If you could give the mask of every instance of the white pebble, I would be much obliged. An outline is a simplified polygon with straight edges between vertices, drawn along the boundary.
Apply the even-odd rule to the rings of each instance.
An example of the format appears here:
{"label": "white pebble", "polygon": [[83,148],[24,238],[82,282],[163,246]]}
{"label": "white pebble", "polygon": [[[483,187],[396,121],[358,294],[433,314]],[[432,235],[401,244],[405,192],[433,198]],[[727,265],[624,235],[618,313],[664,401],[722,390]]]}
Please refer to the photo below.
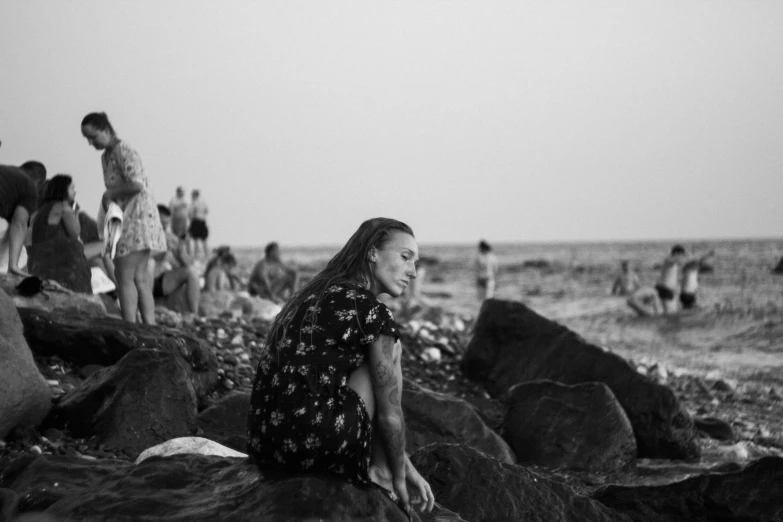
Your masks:
{"label": "white pebble", "polygon": [[223,339],[227,338],[227,334],[225,330],[223,328],[219,328],[216,332],[216,335],[218,339]]}
{"label": "white pebble", "polygon": [[241,334],[239,334],[232,338],[231,343],[233,345],[242,345],[244,341],[243,342],[243,338]]}
{"label": "white pebble", "polygon": [[422,359],[427,362],[436,362],[436,363],[441,361],[442,355],[440,349],[436,347],[429,347],[424,349],[421,355]]}
{"label": "white pebble", "polygon": [[30,451],[33,453],[40,454],[38,455],[42,454],[42,450],[40,446],[36,445],[35,445],[30,448]]}

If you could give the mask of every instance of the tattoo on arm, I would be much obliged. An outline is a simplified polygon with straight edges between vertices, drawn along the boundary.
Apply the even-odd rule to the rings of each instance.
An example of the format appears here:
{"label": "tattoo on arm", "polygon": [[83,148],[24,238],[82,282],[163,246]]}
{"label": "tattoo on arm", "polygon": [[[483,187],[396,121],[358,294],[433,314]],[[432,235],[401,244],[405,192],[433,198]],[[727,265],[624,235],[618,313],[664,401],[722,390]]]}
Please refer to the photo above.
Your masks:
{"label": "tattoo on arm", "polygon": [[[389,392],[388,397],[389,402],[395,406],[400,406],[400,394],[399,387],[395,387]],[[396,377],[395,379],[395,385],[396,383]]]}
{"label": "tattoo on arm", "polygon": [[391,386],[397,383],[397,379],[394,373],[394,367],[386,361],[379,361],[376,366],[376,371],[372,375],[377,384],[383,387]]}

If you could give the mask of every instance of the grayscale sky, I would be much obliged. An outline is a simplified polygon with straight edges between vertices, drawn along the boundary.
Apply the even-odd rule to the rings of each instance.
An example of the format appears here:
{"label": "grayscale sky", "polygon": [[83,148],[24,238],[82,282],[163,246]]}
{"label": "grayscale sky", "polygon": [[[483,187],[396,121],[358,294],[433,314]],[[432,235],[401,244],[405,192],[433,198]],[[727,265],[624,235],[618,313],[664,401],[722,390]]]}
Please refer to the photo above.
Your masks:
{"label": "grayscale sky", "polygon": [[200,189],[211,210],[212,241],[237,245],[342,243],[366,217],[389,216],[408,222],[422,242],[531,241],[748,237],[780,237],[783,212],[783,4],[780,0],[444,1],[166,1],[1,0],[0,13],[0,163],[15,164],[34,158],[44,162],[51,174],[65,172],[75,176],[79,202],[95,215],[103,188],[99,153],[87,145],[78,128],[86,112],[106,111],[119,135],[140,152],[155,198],[167,204],[177,185]]}

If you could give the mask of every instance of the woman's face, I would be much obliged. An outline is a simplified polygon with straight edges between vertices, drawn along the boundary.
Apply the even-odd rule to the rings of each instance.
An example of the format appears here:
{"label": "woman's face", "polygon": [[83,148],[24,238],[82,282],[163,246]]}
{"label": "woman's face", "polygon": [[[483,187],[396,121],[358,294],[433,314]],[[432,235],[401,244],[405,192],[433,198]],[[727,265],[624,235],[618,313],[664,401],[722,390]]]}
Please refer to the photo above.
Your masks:
{"label": "woman's face", "polygon": [[416,263],[418,259],[418,248],[415,238],[409,234],[399,231],[391,232],[389,240],[379,249],[372,248],[369,254],[370,266],[374,281],[374,286],[371,290],[376,294],[385,293],[398,298],[416,275]]}
{"label": "woman's face", "polygon": [[99,130],[88,124],[83,126],[82,127],[82,134],[87,140],[89,144],[97,150],[101,150],[106,149],[109,144],[111,143],[112,135],[108,129],[104,130]]}

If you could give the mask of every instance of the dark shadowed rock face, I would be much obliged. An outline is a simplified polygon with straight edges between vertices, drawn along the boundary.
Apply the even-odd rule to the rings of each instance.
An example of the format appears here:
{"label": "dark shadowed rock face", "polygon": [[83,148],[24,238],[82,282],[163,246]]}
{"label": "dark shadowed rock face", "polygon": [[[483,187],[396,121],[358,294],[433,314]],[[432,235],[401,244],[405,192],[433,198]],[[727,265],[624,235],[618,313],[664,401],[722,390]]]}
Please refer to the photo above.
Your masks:
{"label": "dark shadowed rock face", "polygon": [[130,323],[111,317],[85,316],[73,313],[49,312],[32,309],[20,309],[20,315],[24,324],[24,335],[33,352],[40,356],[57,356],[66,361],[82,366],[93,364],[108,366],[115,364],[130,351],[136,349],[151,349],[172,353],[187,362],[195,392],[200,399],[215,389],[219,379],[217,371],[218,365],[216,356],[207,343],[178,330],[164,327]]}
{"label": "dark shadowed rock face", "polygon": [[541,477],[523,467],[502,463],[470,448],[456,444],[437,443],[422,448],[411,456],[412,461],[420,473],[429,481],[437,502],[458,513],[466,520],[488,522],[522,521],[529,522],[630,522],[628,518],[616,513],[597,502],[576,494],[568,487]]}
{"label": "dark shadowed rock face", "polygon": [[402,402],[406,431],[406,446],[408,451],[412,452],[426,445],[434,442],[461,443],[478,450],[503,462],[510,464],[515,463],[515,457],[509,446],[500,436],[489,429],[472,407],[466,401],[450,396],[432,391],[406,380]]}
{"label": "dark shadowed rock face", "polygon": [[17,425],[33,426],[39,423],[47,414],[51,406],[51,393],[45,380],[39,371],[23,335],[23,327],[13,301],[0,289],[0,439],[4,438]]}
{"label": "dark shadowed rock face", "polygon": [[594,492],[593,498],[622,513],[629,515],[634,522],[711,522],[715,521],[730,522],[770,522],[783,520],[783,457],[766,457],[752,463],[742,470],[729,473],[705,474],[664,486],[648,487],[609,486]]}
{"label": "dark shadowed rock face", "polygon": [[76,292],[92,294],[91,277],[91,271],[84,254],[83,245],[76,239],[57,238],[33,245],[29,249],[28,272],[43,279],[51,279],[56,281],[66,288]]}
{"label": "dark shadowed rock face", "polygon": [[202,411],[198,416],[198,425],[202,432],[201,436],[241,452],[247,453],[247,438],[248,416],[250,405],[250,392],[235,392],[223,398],[217,403]]}
{"label": "dark shadowed rock face", "polygon": [[178,455],[164,458],[153,457],[137,465],[112,460],[92,461],[46,455],[17,465],[13,471],[0,475],[0,486],[14,490],[20,498],[19,512],[47,510],[47,514],[87,522],[114,520],[147,522],[156,521],[176,522],[253,521],[277,522],[330,520],[351,521],[405,522],[408,518],[388,498],[375,489],[365,490],[327,476],[305,475],[281,475],[266,477],[253,465],[242,459],[194,455]]}
{"label": "dark shadowed rock face", "polygon": [[634,461],[637,449],[633,431],[629,420],[609,388],[604,383],[588,383],[570,386],[548,381],[535,381],[517,385],[511,388],[508,399],[508,409],[504,423],[504,436],[511,445],[520,463],[533,464],[557,468],[568,468],[587,471],[612,472],[627,469]]}
{"label": "dark shadowed rock face", "polygon": [[46,425],[58,428],[66,427],[77,436],[86,437],[97,436],[100,442],[111,448],[123,451],[134,459],[144,449],[173,438],[194,435],[196,430],[196,398],[185,366],[181,359],[170,353],[151,350],[133,350],[114,366],[98,371],[85,380],[80,387],[63,397],[46,420]]}
{"label": "dark shadowed rock face", "polygon": [[624,409],[633,427],[640,457],[696,460],[701,454],[696,442],[693,422],[670,389],[639,374],[622,358],[586,341],[574,332],[537,314],[521,303],[491,299],[484,302],[473,335],[460,367],[468,377],[483,382],[493,394],[502,396],[515,384],[544,379],[570,384],[589,382],[603,382],[610,388]]}

